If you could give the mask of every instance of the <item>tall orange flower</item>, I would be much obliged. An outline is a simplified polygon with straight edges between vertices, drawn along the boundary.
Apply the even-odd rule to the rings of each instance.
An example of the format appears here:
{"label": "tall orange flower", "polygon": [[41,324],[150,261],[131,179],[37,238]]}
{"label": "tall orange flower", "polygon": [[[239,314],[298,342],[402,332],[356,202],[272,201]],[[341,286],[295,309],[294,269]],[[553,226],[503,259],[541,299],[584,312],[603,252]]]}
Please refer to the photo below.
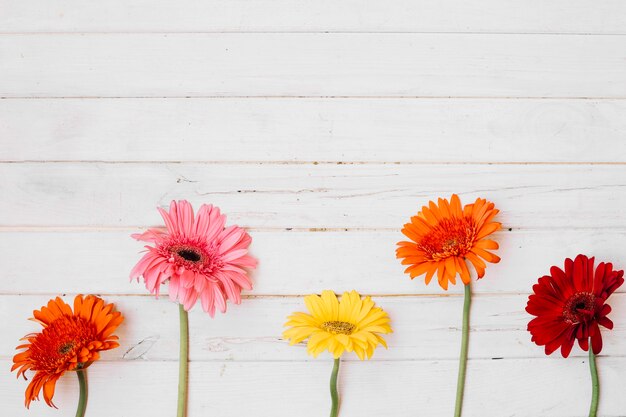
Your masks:
{"label": "tall orange flower", "polygon": [[55,407],[52,401],[57,380],[67,371],[78,371],[79,379],[83,378],[81,382],[81,400],[84,386],[84,369],[100,358],[99,351],[112,349],[119,346],[117,342],[118,336],[111,335],[123,320],[121,313],[113,311],[115,304],[107,304],[99,297],[92,295],[85,296],[77,295],[74,301],[74,310],[59,297],[49,301],[47,305],[33,312],[33,320],[44,326],[41,332],[28,334],[22,340],[28,342],[15,349],[26,349],[14,356],[11,371],[18,369],[17,376],[22,376],[26,379],[25,373],[30,370],[36,372],[25,393],[25,404],[28,409],[32,400],[37,400],[42,389],[45,402],[51,407]]}
{"label": "tall orange flower", "polygon": [[402,233],[412,241],[401,241],[396,251],[397,258],[402,258],[402,265],[409,265],[405,272],[410,274],[411,279],[426,273],[425,281],[428,285],[436,271],[439,284],[446,291],[449,283],[456,284],[456,276],[459,275],[464,284],[470,284],[470,274],[466,260],[472,264],[480,279],[484,276],[486,265],[484,261],[495,263],[499,262],[500,258],[487,250],[498,249],[498,242],[484,238],[501,228],[501,223],[492,221],[498,212],[493,203],[479,198],[472,204],[468,204],[463,207],[458,196],[454,193],[450,200],[439,198],[437,205],[432,201],[426,206],[403,227]]}
{"label": "tall orange flower", "polygon": [[446,291],[449,283],[456,284],[456,276],[459,275],[464,284],[463,320],[461,346],[454,417],[460,417],[462,412],[469,338],[469,317],[471,302],[470,274],[467,261],[473,265],[479,278],[484,277],[486,265],[484,261],[495,263],[499,262],[500,258],[487,250],[499,249],[498,243],[485,238],[501,228],[501,224],[492,220],[500,212],[495,208],[495,204],[479,198],[472,204],[462,206],[458,196],[453,194],[450,200],[439,198],[437,205],[432,201],[415,216],[411,217],[411,222],[404,225],[402,233],[412,241],[400,241],[396,250],[396,258],[402,258],[402,265],[409,265],[404,272],[410,274],[411,279],[426,273],[425,281],[427,285],[436,272],[439,284]]}

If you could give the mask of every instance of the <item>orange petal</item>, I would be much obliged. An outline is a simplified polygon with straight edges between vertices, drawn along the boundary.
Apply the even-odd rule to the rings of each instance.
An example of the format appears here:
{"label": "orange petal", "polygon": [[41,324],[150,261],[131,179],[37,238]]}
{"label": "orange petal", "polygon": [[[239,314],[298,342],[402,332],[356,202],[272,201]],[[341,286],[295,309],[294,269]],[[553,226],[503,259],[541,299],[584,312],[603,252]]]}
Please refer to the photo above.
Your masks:
{"label": "orange petal", "polygon": [[459,269],[460,267],[460,275],[463,283],[467,285],[468,284],[469,284],[471,280],[471,276],[469,271],[467,267],[466,261],[463,259],[457,258]]}
{"label": "orange petal", "polygon": [[498,263],[501,259],[496,255],[477,247],[474,247],[471,251],[482,258],[491,263]]}
{"label": "orange petal", "polygon": [[485,268],[486,266],[484,262],[473,253],[469,251],[466,255],[466,257],[472,264],[476,270],[479,279],[483,277],[485,273]]}
{"label": "orange petal", "polygon": [[495,241],[487,239],[477,241],[474,243],[474,247],[478,247],[484,249],[490,249],[494,250],[499,248],[499,244]]}
{"label": "orange petal", "polygon": [[428,271],[425,277],[425,283],[427,286],[430,282],[433,276],[437,270],[437,264],[433,262],[429,262],[430,269]]}
{"label": "orange petal", "polygon": [[456,259],[457,258],[451,256],[451,257],[446,258],[445,263],[446,274],[447,278],[452,284],[456,284],[456,272],[457,274],[455,258]]}
{"label": "orange petal", "polygon": [[408,268],[407,268],[405,272],[410,273],[410,275],[411,279],[412,279],[423,274],[427,272],[431,269],[430,263],[428,262],[422,262],[424,263],[416,264],[414,265]]}
{"label": "orange petal", "polygon": [[59,377],[52,376],[44,383],[43,388],[43,393],[44,399],[47,404],[47,405],[52,407],[57,408],[54,404],[52,400],[54,395],[55,389],[55,385],[58,378]]}
{"label": "orange petal", "polygon": [[490,223],[485,225],[479,230],[479,231],[475,239],[478,240],[482,239],[482,238],[491,234],[501,228],[501,224],[499,223]]}
{"label": "orange petal", "polygon": [[459,198],[458,195],[454,194],[451,197],[450,208],[451,214],[455,217],[462,217],[463,213],[461,203]]}

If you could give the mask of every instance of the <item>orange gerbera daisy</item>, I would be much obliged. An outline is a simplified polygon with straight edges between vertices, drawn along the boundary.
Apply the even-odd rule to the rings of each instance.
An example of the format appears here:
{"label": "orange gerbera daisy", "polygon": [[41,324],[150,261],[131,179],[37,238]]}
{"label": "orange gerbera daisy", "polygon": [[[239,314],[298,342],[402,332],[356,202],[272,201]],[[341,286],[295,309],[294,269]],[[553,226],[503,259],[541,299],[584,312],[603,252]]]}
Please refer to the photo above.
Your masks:
{"label": "orange gerbera daisy", "polygon": [[112,334],[123,320],[121,313],[113,311],[115,304],[107,304],[99,297],[92,295],[85,296],[77,295],[74,301],[74,311],[59,297],[49,301],[47,305],[33,312],[33,320],[44,326],[41,332],[28,334],[22,340],[28,341],[15,349],[27,349],[14,356],[11,371],[18,369],[17,376],[25,376],[26,371],[31,370],[36,372],[25,393],[25,404],[28,409],[31,401],[39,399],[39,394],[42,389],[45,402],[50,406],[55,407],[52,401],[56,382],[66,371],[83,370],[99,358],[99,351],[112,349],[120,345],[115,341],[119,338]]}
{"label": "orange gerbera daisy", "polygon": [[493,203],[479,198],[472,204],[462,206],[458,196],[454,193],[450,200],[439,198],[437,205],[432,201],[415,216],[411,217],[411,222],[404,225],[402,233],[412,240],[399,242],[396,252],[397,258],[402,258],[402,265],[411,265],[404,271],[414,278],[426,273],[425,281],[428,285],[436,271],[439,284],[446,291],[449,283],[456,284],[456,275],[459,274],[464,284],[470,283],[470,274],[465,260],[469,260],[476,270],[479,278],[484,276],[486,265],[483,260],[493,263],[499,262],[500,258],[487,250],[498,249],[498,242],[484,238],[501,228],[501,224],[492,221],[498,212]]}

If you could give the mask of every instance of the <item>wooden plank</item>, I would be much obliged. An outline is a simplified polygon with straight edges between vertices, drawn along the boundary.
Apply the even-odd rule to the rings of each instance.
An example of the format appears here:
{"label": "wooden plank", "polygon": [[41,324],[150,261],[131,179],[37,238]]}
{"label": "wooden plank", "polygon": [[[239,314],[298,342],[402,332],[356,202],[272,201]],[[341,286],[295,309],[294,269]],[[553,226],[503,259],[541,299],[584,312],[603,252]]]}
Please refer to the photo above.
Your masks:
{"label": "wooden plank", "polygon": [[420,165],[368,164],[363,165],[309,164],[208,164],[61,163],[53,164],[29,163],[6,163],[0,165],[0,218],[3,226],[77,226],[136,227],[163,223],[154,206],[167,205],[173,199],[186,198],[194,204],[213,203],[229,214],[230,221],[248,227],[309,228],[387,228],[398,230],[427,200],[457,192],[466,204],[479,196],[493,200],[502,211],[499,218],[507,228],[625,228],[626,224],[622,211],[626,181],[626,165]]}
{"label": "wooden plank", "polygon": [[[307,362],[192,363],[190,367],[189,396],[189,416],[212,415],[226,416],[259,415],[314,417],[327,413],[329,408],[328,381],[332,362],[325,360]],[[562,417],[581,416],[588,410],[591,390],[586,358],[563,360],[530,359],[526,360],[488,360],[470,361],[468,372],[463,416],[474,417],[489,415],[527,417]],[[453,411],[457,361],[421,361],[403,362],[346,362],[340,371],[341,417],[388,415],[419,415],[427,409],[429,416],[450,416]],[[167,411],[175,409],[178,366],[175,362],[162,363],[134,361],[129,363],[96,363],[89,370],[90,393],[88,411],[94,417],[110,415],[111,402],[126,415],[164,415]],[[626,399],[621,388],[626,362],[625,358],[599,358],[602,383],[602,395],[599,412],[603,417],[621,417],[626,406]],[[0,399],[7,415],[26,415],[23,406],[25,382],[6,377],[0,381]],[[58,382],[55,399],[62,412],[73,412],[77,401],[77,383],[70,373]],[[58,416],[60,412],[35,402],[31,407],[38,416]],[[9,369],[9,362],[2,361],[3,369]]]}
{"label": "wooden plank", "polygon": [[[462,286],[451,287],[448,293],[443,292],[434,282],[428,286],[424,285],[423,278],[411,281],[394,255],[396,244],[402,237],[399,231],[312,232],[257,231],[253,230],[251,252],[260,260],[259,267],[253,274],[254,288],[250,295],[299,295],[317,292],[327,288],[340,292],[355,289],[368,294],[463,294]],[[37,232],[0,232],[0,263],[3,267],[0,294],[55,294],[59,292],[93,292],[107,294],[146,294],[144,285],[128,282],[129,272],[141,256],[142,244],[131,239],[129,231],[82,231]],[[503,258],[499,264],[489,265],[486,277],[475,284],[472,291],[483,294],[508,293],[529,293],[533,285],[540,276],[548,273],[550,266],[563,263],[565,257],[573,257],[581,252],[605,261],[612,261],[617,268],[624,268],[622,248],[626,247],[626,233],[622,230],[517,230],[498,233],[494,238],[502,244],[498,254]]]}
{"label": "wooden plank", "polygon": [[[271,297],[247,299],[239,306],[230,306],[226,314],[212,319],[198,306],[190,312],[191,361],[260,361],[303,360],[307,358],[305,345],[290,346],[282,338],[283,325],[287,316],[297,311],[306,311],[302,297]],[[385,337],[390,349],[378,349],[372,360],[393,361],[420,359],[458,359],[461,334],[462,297],[374,297],[375,301],[390,314],[394,333]],[[106,301],[113,302],[126,318],[124,325],[119,328],[121,347],[102,356],[108,360],[126,360],[175,361],[178,356],[178,308],[166,298],[156,300],[152,297],[128,296],[105,296]],[[531,317],[524,310],[527,300],[527,295],[501,295],[497,296],[475,296],[472,308],[470,357],[474,359],[544,357],[544,350],[531,342],[526,326]],[[39,330],[40,326],[25,319],[32,317],[32,311],[47,303],[51,297],[44,295],[13,296],[1,295],[0,309],[6,317],[13,317],[2,325],[3,337],[0,343],[0,358],[9,359],[14,355],[18,340],[26,334]],[[626,312],[626,294],[620,293],[611,297],[610,302],[613,310],[610,316],[616,324],[614,331],[603,330],[603,356],[623,356],[626,346],[626,323],[623,319]],[[587,353],[575,346],[571,355],[586,358]],[[350,354],[345,359],[358,361],[356,355]],[[64,299],[70,303],[74,295],[66,295]],[[553,357],[560,357],[558,351]]]}
{"label": "wooden plank", "polygon": [[508,97],[595,97],[618,98],[626,96],[626,36],[435,34],[234,34],[110,34],[0,35],[0,97],[85,97],[256,96],[331,96]]}
{"label": "wooden plank", "polygon": [[443,0],[435,2],[424,0],[398,0],[390,4],[349,0],[339,3],[328,0],[279,0],[245,1],[213,0],[208,1],[186,0],[176,2],[137,0],[130,2],[115,0],[103,4],[89,5],[71,0],[16,2],[1,0],[0,29],[4,32],[148,32],[162,31],[171,32],[256,31],[321,32],[336,31],[369,32],[460,32],[571,33],[623,33],[626,26],[626,12],[620,0],[597,2],[583,0],[542,2],[538,0],[485,0],[478,2],[465,2],[458,0]]}
{"label": "wooden plank", "polygon": [[626,162],[626,101],[618,100],[380,99],[96,99],[34,100],[33,99],[0,100],[0,159],[7,161],[33,160],[172,161],[279,161],[460,162],[475,161],[499,162]]}

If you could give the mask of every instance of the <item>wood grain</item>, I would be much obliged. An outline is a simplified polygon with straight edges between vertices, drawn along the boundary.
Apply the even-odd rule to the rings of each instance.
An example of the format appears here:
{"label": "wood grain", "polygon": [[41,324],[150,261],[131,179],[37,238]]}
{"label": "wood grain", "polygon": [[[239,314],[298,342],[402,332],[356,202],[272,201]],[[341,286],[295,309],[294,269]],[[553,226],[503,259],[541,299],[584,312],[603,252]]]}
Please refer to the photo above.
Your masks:
{"label": "wood grain", "polygon": [[211,99],[26,99],[0,100],[0,136],[5,138],[0,156],[5,161],[35,160],[40,161],[68,160],[77,161],[195,161],[202,160],[235,162],[242,161],[339,162],[443,162],[626,162],[626,100],[454,99],[254,99],[215,98]]}
{"label": "wood grain", "polygon": [[211,203],[220,206],[229,216],[230,221],[247,227],[320,229],[327,228],[388,228],[397,230],[430,199],[457,192],[466,204],[478,197],[489,198],[503,211],[499,218],[506,228],[626,228],[626,219],[623,214],[626,165],[493,165],[471,164],[402,165],[390,164],[344,165],[330,164],[232,164],[54,163],[0,163],[0,220],[3,226],[76,226],[137,227],[163,224],[155,205],[168,205],[172,199],[186,198],[194,204]]}
{"label": "wood grain", "polygon": [[0,36],[0,97],[105,97],[300,96],[521,97],[591,97],[626,98],[626,36],[439,34],[252,34],[231,33],[227,34],[34,34]]}
{"label": "wood grain", "polygon": [[[496,234],[503,262],[488,267],[486,278],[473,284],[470,356],[463,417],[586,417],[591,389],[586,355],[575,347],[572,358],[548,357],[530,341],[524,307],[534,281],[564,259],[583,252],[622,267],[626,233],[626,12],[623,0],[535,0],[398,0],[391,3],[317,0],[183,0],[176,2],[138,0],[89,3],[66,0],[0,1],[0,317],[0,367],[0,402],[5,416],[56,416],[74,413],[78,385],[71,373],[58,382],[55,399],[60,411],[35,403],[28,412],[22,407],[26,383],[8,372],[17,339],[38,327],[25,319],[55,294],[99,293],[125,313],[126,321],[119,331],[122,345],[90,368],[89,416],[170,416],[175,408],[178,346],[177,307],[165,298],[156,300],[127,278],[142,248],[129,234],[162,223],[155,209],[177,199],[216,204],[253,235],[252,253],[261,261],[253,276],[255,289],[245,294],[243,304],[212,320],[198,308],[191,312],[190,417],[260,415],[313,417],[328,413],[329,358],[309,359],[302,344],[291,348],[280,336],[286,315],[304,309],[302,295],[328,288],[339,292],[353,288],[372,296],[391,316],[395,332],[388,337],[389,345],[366,363],[348,357],[341,369],[342,417],[451,416],[460,336],[461,287],[446,292],[405,276],[393,252],[403,223],[430,199],[458,192],[465,203],[482,196],[496,202],[505,229]],[[615,330],[603,332],[604,348],[599,359],[602,417],[626,416],[622,378],[626,373],[626,295],[623,288],[610,299]]]}
{"label": "wood grain", "polygon": [[[298,361],[307,359],[305,344],[290,346],[282,337],[283,325],[290,314],[306,310],[302,297],[255,297],[243,300],[241,305],[229,305],[227,313],[212,319],[197,306],[190,312],[190,357],[193,362],[212,361]],[[373,361],[403,361],[440,359],[455,360],[458,356],[461,334],[462,297],[429,296],[379,297],[373,299],[391,316],[394,333],[386,336],[389,348],[376,350]],[[116,333],[120,336],[121,347],[102,355],[108,361],[176,361],[178,357],[178,317],[177,306],[164,297],[157,300],[150,296],[105,296],[106,302],[113,302],[125,316],[125,322]],[[526,326],[532,317],[525,312],[527,294],[517,295],[477,295],[473,298],[470,358],[475,359],[488,359],[545,358],[544,349],[531,342]],[[4,316],[14,318],[3,325],[3,337],[0,343],[0,358],[9,359],[14,355],[18,340],[26,334],[40,329],[39,325],[26,320],[53,296],[44,295],[1,295],[0,310]],[[603,329],[603,356],[623,357],[626,346],[626,326],[621,319],[626,312],[626,293],[611,296],[609,303],[613,309],[610,316],[617,325],[612,331]],[[570,356],[585,358],[588,354],[575,346]],[[355,354],[346,354],[345,360],[359,361]],[[68,294],[62,298],[69,302],[75,297]],[[550,357],[558,360],[560,353],[556,352]]]}
{"label": "wood grain", "polygon": [[[249,295],[298,295],[315,293],[327,288],[340,292],[355,289],[368,294],[395,295],[426,294],[462,294],[463,290],[460,285],[444,292],[433,282],[427,287],[421,277],[411,281],[403,272],[404,268],[395,257],[396,242],[403,238],[399,231],[308,232],[304,231],[252,231],[253,243],[251,247],[252,254],[260,260],[259,267],[253,274],[254,289]],[[17,231],[0,233],[0,263],[3,267],[0,294],[55,294],[65,292],[93,292],[105,294],[145,294],[145,286],[127,281],[129,272],[139,259],[143,245],[130,238],[131,231],[103,230],[82,230],[78,231]],[[498,253],[502,259],[501,263],[489,265],[486,277],[474,284],[473,291],[480,294],[528,293],[539,277],[548,273],[551,265],[561,265],[566,257],[575,257],[579,252],[598,257],[598,261],[612,261],[619,270],[625,267],[621,249],[626,247],[626,233],[622,230],[556,230],[505,231],[494,235],[501,247]]]}
{"label": "wood grain", "polygon": [[[328,359],[308,362],[218,362],[192,363],[190,370],[189,416],[218,415],[222,416],[263,415],[314,417],[327,413],[329,409],[328,380],[332,363]],[[477,417],[488,415],[524,417],[583,417],[591,390],[586,359],[571,359],[473,360],[469,361],[464,416]],[[426,409],[429,415],[451,415],[453,408],[457,361],[429,361],[418,360],[406,362],[346,362],[340,371],[340,389],[342,397],[342,416],[370,415],[422,415]],[[174,362],[159,362],[135,361],[130,363],[96,363],[89,370],[90,395],[89,408],[95,415],[109,409],[113,401],[121,416],[144,415],[167,415],[175,408],[178,365]],[[599,364],[603,386],[599,413],[604,417],[621,417],[626,406],[621,384],[626,365],[625,358],[599,358]],[[5,371],[2,377],[6,380],[0,393],[0,399],[8,415],[58,416],[60,412],[35,402],[28,414],[23,407],[25,381],[17,381]],[[62,412],[73,413],[76,405],[77,385],[70,373],[57,384],[56,401]],[[9,361],[2,361],[3,369],[9,368]],[[566,380],[568,389],[562,388]]]}
{"label": "wood grain", "polygon": [[258,31],[317,32],[340,31],[374,32],[481,32],[558,33],[624,33],[626,18],[619,0],[596,2],[585,0],[543,2],[539,0],[485,0],[478,2],[465,2],[458,0],[441,0],[436,2],[425,0],[398,0],[390,4],[349,0],[338,3],[330,0],[265,0],[261,1],[195,0],[184,0],[176,2],[137,0],[131,2],[115,0],[102,4],[87,4],[71,0],[16,2],[1,0],[0,30],[4,33],[17,32],[185,32]]}

